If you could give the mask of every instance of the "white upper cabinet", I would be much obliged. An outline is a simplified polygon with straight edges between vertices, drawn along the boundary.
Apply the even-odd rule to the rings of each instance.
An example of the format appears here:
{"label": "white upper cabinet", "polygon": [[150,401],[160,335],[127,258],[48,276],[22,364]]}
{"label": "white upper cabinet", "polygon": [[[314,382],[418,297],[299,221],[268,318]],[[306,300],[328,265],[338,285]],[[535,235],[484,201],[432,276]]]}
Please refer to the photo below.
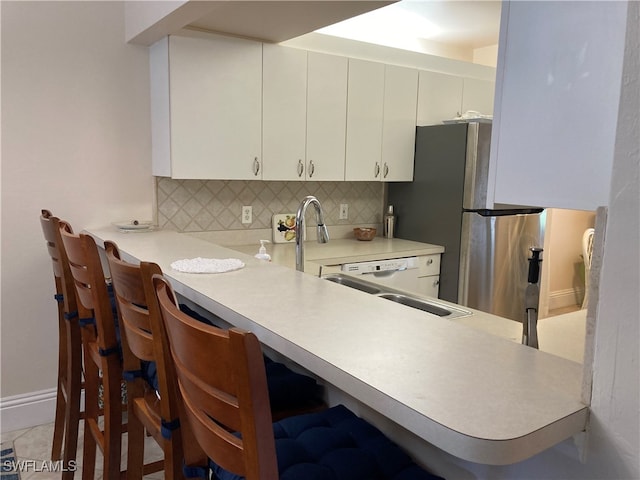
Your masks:
{"label": "white upper cabinet", "polygon": [[382,148],[382,164],[381,181],[412,181],[415,151],[416,112],[417,104],[418,80],[418,71],[413,69],[386,65],[385,70],[384,110],[383,119]]}
{"label": "white upper cabinet", "polygon": [[361,60],[349,59],[349,68],[346,165],[345,180],[394,181],[411,181],[413,177],[418,76],[418,70]]}
{"label": "white upper cabinet", "polygon": [[354,59],[349,59],[347,119],[346,130],[346,156],[345,179],[349,181],[372,180],[380,180],[382,169],[382,151],[383,117],[385,86],[385,64]]}
{"label": "white upper cabinet", "polygon": [[172,36],[159,41],[151,47],[153,174],[178,178],[201,179],[261,179],[262,43],[222,36],[200,35],[194,33],[192,37]]}
{"label": "white upper cabinet", "polygon": [[443,120],[448,120],[453,118],[462,113],[463,78],[461,77],[427,71],[419,71],[419,78],[417,121],[417,125],[421,126],[442,124]]}
{"label": "white upper cabinet", "polygon": [[493,111],[495,91],[495,82],[493,81],[470,78],[463,78],[463,84],[462,101],[461,114],[470,111],[475,111],[485,115],[492,115]]}
{"label": "white upper cabinet", "polygon": [[591,210],[608,203],[622,75],[627,7],[625,2],[506,2],[503,5],[498,60],[496,97],[491,148],[491,168],[495,169],[494,199],[497,203]]}
{"label": "white upper cabinet", "polygon": [[345,145],[346,139],[347,75],[347,58],[308,51],[307,100],[307,128],[305,178],[309,180],[326,181],[335,181],[344,180]]}
{"label": "white upper cabinet", "polygon": [[263,141],[262,148],[264,180],[304,180],[306,169],[306,147],[307,51],[270,44],[263,44]]}

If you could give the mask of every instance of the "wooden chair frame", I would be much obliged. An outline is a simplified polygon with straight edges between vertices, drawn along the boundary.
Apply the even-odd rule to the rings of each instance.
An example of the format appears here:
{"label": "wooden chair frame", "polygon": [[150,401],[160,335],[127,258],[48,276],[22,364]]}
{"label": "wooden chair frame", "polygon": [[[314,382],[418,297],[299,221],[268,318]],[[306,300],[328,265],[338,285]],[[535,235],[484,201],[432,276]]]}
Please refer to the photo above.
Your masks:
{"label": "wooden chair frame", "polygon": [[[126,427],[122,421],[122,401],[121,392],[122,364],[116,334],[116,327],[97,245],[91,236],[84,234],[75,235],[70,225],[65,222],[60,222],[60,233],[74,281],[78,303],[79,322],[82,328],[82,338],[85,366],[85,411],[82,474],[82,480],[93,480],[95,472],[96,446],[100,448],[104,456],[103,471],[103,479],[114,480],[120,478],[121,450],[121,436]],[[103,412],[99,409],[99,387],[101,383],[103,387]],[[99,425],[99,413],[103,413],[104,426]]]}
{"label": "wooden chair frame", "polygon": [[[117,244],[107,240],[105,248],[117,304],[122,337],[124,376],[127,381],[128,403],[128,428],[127,479],[140,479],[144,475],[164,468],[166,479],[184,479],[182,464],[184,458],[181,432],[179,426],[177,387],[172,363],[162,361],[168,349],[165,335],[155,333],[161,330],[160,312],[152,282],[153,275],[163,273],[156,263],[144,262],[136,265],[122,261]],[[144,466],[144,441],[145,429],[161,447],[164,453],[164,461]],[[156,392],[141,375],[141,361],[156,362],[159,398]]]}
{"label": "wooden chair frame", "polygon": [[75,287],[60,232],[60,219],[52,215],[48,209],[41,210],[40,222],[52,263],[56,292],[54,297],[57,301],[58,309],[59,350],[58,361],[58,374],[54,428],[51,457],[53,461],[63,460],[63,467],[62,480],[72,479],[74,474],[72,466],[76,459],[79,423],[84,416],[80,401],[83,388],[82,374],[83,366],[81,330],[79,324]]}
{"label": "wooden chair frame", "polygon": [[[260,343],[254,334],[235,328],[224,330],[198,322],[179,310],[176,298],[171,286],[164,277],[156,275],[153,280],[183,402],[182,421],[189,424],[197,441],[206,454],[221,467],[243,476],[248,480],[278,480],[278,473],[270,407],[264,363]],[[230,432],[241,432],[241,438]]]}

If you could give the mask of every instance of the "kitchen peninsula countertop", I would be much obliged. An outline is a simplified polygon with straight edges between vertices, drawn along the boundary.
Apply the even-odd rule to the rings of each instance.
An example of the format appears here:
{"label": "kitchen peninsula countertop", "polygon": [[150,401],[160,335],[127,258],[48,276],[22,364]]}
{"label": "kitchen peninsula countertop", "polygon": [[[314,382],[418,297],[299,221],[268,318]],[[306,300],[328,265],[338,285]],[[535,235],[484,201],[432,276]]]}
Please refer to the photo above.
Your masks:
{"label": "kitchen peninsula countertop", "polygon": [[[153,261],[158,263],[179,294],[237,326],[254,332],[263,343],[422,439],[453,455],[473,462],[498,465],[514,463],[530,457],[585,429],[589,410],[581,401],[581,365],[460,324],[391,302],[309,275],[187,235],[165,230],[123,234],[111,227],[88,230],[100,246],[104,240],[115,240],[127,261]],[[246,264],[242,269],[222,274],[187,274],[172,270],[170,264],[175,260],[194,257],[239,258]]]}

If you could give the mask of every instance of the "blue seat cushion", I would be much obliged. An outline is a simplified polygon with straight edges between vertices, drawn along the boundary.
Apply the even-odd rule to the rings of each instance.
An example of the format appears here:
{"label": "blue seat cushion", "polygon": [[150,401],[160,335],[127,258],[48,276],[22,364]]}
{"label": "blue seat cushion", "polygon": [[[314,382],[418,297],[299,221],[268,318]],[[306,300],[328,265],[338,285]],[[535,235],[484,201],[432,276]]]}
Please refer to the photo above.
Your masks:
{"label": "blue seat cushion", "polygon": [[[344,406],[339,405],[320,412],[290,417],[273,424],[277,460],[280,480],[437,480],[442,478],[431,474],[421,468],[398,446],[390,440],[378,429],[364,420],[358,417]],[[241,480],[245,478],[227,471],[212,463],[213,480]]]}

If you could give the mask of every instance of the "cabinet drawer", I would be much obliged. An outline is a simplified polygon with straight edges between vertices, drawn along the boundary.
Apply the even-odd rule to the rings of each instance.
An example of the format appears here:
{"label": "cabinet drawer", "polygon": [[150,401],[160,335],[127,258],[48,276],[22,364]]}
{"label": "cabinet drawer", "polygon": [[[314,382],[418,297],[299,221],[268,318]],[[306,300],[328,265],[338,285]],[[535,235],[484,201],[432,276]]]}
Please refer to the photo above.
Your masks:
{"label": "cabinet drawer", "polygon": [[419,271],[419,276],[440,275],[440,266],[441,254],[434,254],[430,255],[422,256],[418,257]]}

